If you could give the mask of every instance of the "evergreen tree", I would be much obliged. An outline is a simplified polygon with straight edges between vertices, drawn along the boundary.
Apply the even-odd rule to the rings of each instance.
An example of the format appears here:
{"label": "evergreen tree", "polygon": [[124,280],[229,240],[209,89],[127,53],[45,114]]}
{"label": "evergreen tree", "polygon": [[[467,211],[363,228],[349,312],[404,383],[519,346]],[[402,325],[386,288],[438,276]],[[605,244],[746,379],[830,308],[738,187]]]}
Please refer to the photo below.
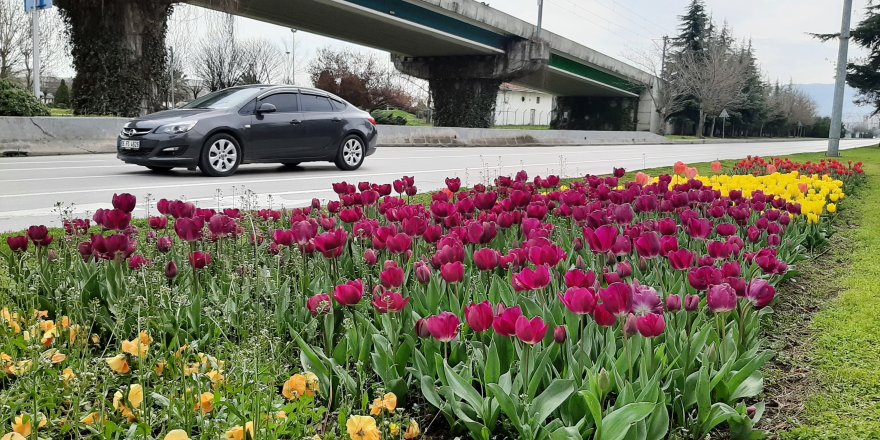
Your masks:
{"label": "evergreen tree", "polygon": [[54,104],[58,107],[65,108],[69,107],[70,103],[70,94],[69,89],[64,79],[62,79],[58,87],[55,92],[54,97]]}
{"label": "evergreen tree", "polygon": [[738,113],[738,122],[743,126],[746,137],[752,132],[756,132],[760,133],[760,127],[764,122],[769,112],[767,106],[767,90],[769,85],[764,82],[761,77],[761,72],[754,54],[751,39],[741,51],[742,62],[746,64],[747,79],[743,91],[744,101]]}
{"label": "evergreen tree", "polygon": [[868,51],[868,56],[860,63],[849,63],[848,70],[847,83],[858,90],[860,94],[858,102],[874,106],[874,115],[880,114],[880,2],[874,0],[868,7],[867,17],[851,32],[853,40]]}
{"label": "evergreen tree", "polygon": [[693,0],[684,16],[679,16],[681,23],[680,28],[680,33],[674,40],[674,46],[683,51],[703,52],[710,32],[711,25],[711,21],[706,11],[702,0]]}

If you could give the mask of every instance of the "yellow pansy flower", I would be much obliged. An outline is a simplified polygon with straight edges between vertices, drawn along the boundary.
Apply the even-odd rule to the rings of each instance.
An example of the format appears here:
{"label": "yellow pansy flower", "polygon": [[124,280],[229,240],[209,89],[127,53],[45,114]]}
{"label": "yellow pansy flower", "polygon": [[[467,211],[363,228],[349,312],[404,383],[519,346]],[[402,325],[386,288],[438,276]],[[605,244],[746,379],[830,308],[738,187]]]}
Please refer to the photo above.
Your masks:
{"label": "yellow pansy flower", "polygon": [[187,432],[181,429],[176,429],[168,432],[162,440],[191,440],[188,436]]}
{"label": "yellow pansy flower", "polygon": [[373,417],[367,416],[353,416],[355,415],[349,417],[346,423],[346,428],[351,440],[379,440],[381,436],[375,420]]}
{"label": "yellow pansy flower", "polygon": [[407,440],[411,440],[417,438],[421,434],[419,425],[415,419],[411,419],[407,429],[403,436]]}
{"label": "yellow pansy flower", "polygon": [[289,400],[294,400],[302,396],[306,395],[307,389],[307,378],[302,374],[294,374],[283,384],[282,395]]}
{"label": "yellow pansy flower", "polygon": [[119,354],[111,358],[106,359],[106,361],[111,370],[118,374],[128,374],[130,371],[130,367],[126,358],[124,354]]}
{"label": "yellow pansy flower", "polygon": [[194,408],[196,411],[200,411],[207,414],[213,411],[214,398],[214,394],[210,392],[203,392],[199,397],[199,401]]}

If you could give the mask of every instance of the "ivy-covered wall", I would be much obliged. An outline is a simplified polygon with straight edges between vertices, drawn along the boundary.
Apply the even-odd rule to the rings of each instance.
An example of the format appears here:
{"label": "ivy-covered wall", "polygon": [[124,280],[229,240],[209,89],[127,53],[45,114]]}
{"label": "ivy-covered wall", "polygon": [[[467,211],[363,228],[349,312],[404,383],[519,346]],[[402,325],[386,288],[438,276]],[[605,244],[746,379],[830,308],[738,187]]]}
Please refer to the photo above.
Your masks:
{"label": "ivy-covered wall", "polygon": [[493,123],[497,94],[502,81],[498,79],[485,79],[479,78],[471,79],[460,78],[456,79],[433,79],[429,80],[433,100],[435,108],[434,125],[442,127],[457,127],[490,128]]}
{"label": "ivy-covered wall", "polygon": [[72,107],[75,114],[90,114],[132,116],[161,109],[162,105],[159,91],[164,89],[166,61],[165,40],[168,18],[172,11],[172,0],[54,0],[65,20],[70,39],[73,64],[77,74],[72,83]]}

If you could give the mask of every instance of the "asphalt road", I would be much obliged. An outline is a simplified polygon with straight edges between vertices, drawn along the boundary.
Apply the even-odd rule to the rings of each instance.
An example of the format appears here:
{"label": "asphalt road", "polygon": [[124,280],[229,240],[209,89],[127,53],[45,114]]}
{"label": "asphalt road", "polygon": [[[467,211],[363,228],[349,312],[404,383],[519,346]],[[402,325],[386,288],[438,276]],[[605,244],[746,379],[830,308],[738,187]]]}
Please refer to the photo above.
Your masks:
{"label": "asphalt road", "polygon": [[[414,175],[418,190],[434,190],[444,187],[444,177],[458,175],[467,186],[526,169],[530,176],[555,174],[566,176],[608,173],[614,166],[638,169],[672,165],[677,161],[694,162],[741,158],[750,155],[775,155],[826,150],[826,141],[795,141],[790,142],[654,145],[617,145],[570,147],[456,148],[381,148],[356,172],[341,172],[329,163],[308,163],[291,170],[272,165],[243,165],[235,176],[224,178],[207,178],[195,171],[179,170],[166,174],[156,174],[137,166],[123,164],[111,154],[76,155],[43,157],[0,158],[0,231],[18,230],[34,224],[61,226],[59,209],[78,217],[89,217],[96,209],[110,207],[111,197],[115,192],[130,192],[138,197],[139,205],[134,215],[145,216],[155,212],[155,201],[161,198],[182,198],[196,203],[202,207],[296,207],[308,204],[313,197],[323,199],[334,198],[330,183],[344,181],[355,183],[366,180],[387,184],[403,175]],[[877,140],[844,140],[841,149],[877,144]]]}

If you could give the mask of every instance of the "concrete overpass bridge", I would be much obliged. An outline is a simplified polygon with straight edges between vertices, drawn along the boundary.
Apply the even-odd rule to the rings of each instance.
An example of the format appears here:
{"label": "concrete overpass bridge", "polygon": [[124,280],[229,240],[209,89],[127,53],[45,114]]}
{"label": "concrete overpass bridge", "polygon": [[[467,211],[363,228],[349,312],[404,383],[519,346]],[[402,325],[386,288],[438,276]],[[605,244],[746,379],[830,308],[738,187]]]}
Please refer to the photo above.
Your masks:
{"label": "concrete overpass bridge", "polygon": [[557,95],[555,128],[573,129],[654,130],[658,123],[647,89],[656,82],[652,75],[583,45],[544,30],[538,39],[536,26],[472,0],[189,0],[193,4],[283,26],[290,27],[391,52],[396,67],[403,72],[427,80],[431,87],[438,126],[490,126],[499,84],[506,81]]}

